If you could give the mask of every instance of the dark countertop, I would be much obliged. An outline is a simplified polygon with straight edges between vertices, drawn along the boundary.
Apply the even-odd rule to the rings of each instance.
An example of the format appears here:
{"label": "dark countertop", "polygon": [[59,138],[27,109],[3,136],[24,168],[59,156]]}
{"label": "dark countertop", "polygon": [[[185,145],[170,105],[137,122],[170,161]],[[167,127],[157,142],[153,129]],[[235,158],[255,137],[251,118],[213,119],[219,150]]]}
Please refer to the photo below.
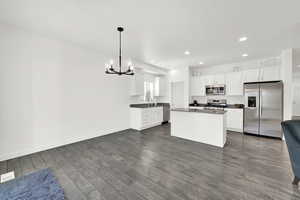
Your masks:
{"label": "dark countertop", "polygon": [[189,106],[196,107],[204,107],[208,105],[206,104],[189,104]]}
{"label": "dark countertop", "polygon": [[[221,108],[239,109],[244,109],[244,105],[242,104],[227,104],[227,106]],[[190,107],[204,107],[209,106],[208,104],[189,104]]]}
{"label": "dark countertop", "polygon": [[199,109],[183,108],[174,108],[176,109],[171,109],[171,111],[186,112],[202,113],[215,114],[224,114],[227,112],[223,110],[217,110],[203,109]]}
{"label": "dark countertop", "polygon": [[129,106],[133,108],[145,108],[160,107],[166,106],[170,107],[170,104],[168,103],[156,103],[158,104],[150,103],[142,103],[140,104],[130,104]]}
{"label": "dark countertop", "polygon": [[244,105],[242,103],[241,105],[243,106],[238,106],[234,104],[228,104],[226,108],[235,109],[244,109]]}

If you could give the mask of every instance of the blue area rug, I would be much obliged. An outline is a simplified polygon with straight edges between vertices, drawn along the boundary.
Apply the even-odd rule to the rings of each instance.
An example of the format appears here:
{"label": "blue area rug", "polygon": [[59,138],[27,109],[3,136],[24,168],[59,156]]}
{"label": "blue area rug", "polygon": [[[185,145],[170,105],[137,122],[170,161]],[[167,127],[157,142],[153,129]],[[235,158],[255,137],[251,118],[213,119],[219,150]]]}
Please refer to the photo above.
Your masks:
{"label": "blue area rug", "polygon": [[44,169],[33,173],[13,180],[5,183],[0,184],[0,200],[64,200],[64,194],[63,190],[57,181],[50,169]]}

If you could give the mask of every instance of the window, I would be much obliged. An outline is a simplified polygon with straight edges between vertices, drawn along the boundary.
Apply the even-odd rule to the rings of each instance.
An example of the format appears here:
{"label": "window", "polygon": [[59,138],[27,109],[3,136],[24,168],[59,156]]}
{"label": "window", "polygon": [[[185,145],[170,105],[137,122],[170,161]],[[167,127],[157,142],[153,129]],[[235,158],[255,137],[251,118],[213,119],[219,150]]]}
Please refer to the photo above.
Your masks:
{"label": "window", "polygon": [[144,84],[144,101],[148,102],[153,100],[154,96],[154,86],[153,82],[151,82],[145,81]]}

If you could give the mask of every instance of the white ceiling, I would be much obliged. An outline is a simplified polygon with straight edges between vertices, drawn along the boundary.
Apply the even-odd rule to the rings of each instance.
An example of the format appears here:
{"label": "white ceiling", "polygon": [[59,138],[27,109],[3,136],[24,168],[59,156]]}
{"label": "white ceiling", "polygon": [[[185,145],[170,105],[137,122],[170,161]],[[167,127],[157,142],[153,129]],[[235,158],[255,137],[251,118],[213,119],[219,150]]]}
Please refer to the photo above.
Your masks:
{"label": "white ceiling", "polygon": [[[126,56],[157,65],[158,66],[170,68],[195,65],[201,60],[207,65],[213,65],[261,58],[280,54],[281,49],[293,47],[300,47],[300,0],[150,0],[46,0],[0,0],[0,22],[17,26],[51,36],[94,48],[106,55],[117,55],[117,36],[116,27],[120,25],[125,26],[124,41],[124,48]],[[236,42],[240,36],[247,36],[249,40],[243,43]],[[192,54],[187,56],[182,52],[189,50]],[[247,58],[240,57],[244,53],[250,54]]]}

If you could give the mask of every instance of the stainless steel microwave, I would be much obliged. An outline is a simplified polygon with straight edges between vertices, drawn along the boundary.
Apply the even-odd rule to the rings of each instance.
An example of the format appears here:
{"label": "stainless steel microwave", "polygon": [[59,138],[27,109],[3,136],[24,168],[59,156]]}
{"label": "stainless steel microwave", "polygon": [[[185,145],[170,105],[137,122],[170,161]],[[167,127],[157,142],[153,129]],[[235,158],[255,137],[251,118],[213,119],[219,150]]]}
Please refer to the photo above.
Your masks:
{"label": "stainless steel microwave", "polygon": [[225,85],[206,85],[205,90],[207,96],[214,95],[225,95],[226,88]]}

